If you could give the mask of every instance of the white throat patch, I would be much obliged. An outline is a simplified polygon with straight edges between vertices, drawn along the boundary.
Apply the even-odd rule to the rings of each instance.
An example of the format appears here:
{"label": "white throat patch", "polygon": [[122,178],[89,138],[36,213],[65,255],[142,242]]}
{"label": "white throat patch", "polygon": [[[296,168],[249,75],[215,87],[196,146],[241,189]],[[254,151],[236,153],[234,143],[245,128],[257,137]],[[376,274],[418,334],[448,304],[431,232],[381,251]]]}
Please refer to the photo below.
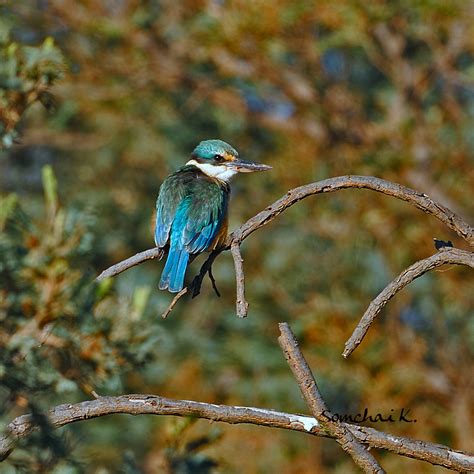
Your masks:
{"label": "white throat patch", "polygon": [[216,165],[206,164],[200,163],[193,159],[187,162],[186,165],[191,165],[196,167],[200,169],[204,173],[209,176],[226,182],[230,180],[234,175],[239,172],[235,169],[231,168],[224,165]]}

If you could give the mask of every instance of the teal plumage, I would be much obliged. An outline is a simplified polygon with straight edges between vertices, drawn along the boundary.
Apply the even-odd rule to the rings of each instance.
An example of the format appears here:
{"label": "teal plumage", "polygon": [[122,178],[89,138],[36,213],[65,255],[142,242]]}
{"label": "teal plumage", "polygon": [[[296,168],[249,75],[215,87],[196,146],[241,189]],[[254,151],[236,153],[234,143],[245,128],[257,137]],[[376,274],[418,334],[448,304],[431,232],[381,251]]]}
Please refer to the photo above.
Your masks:
{"label": "teal plumage", "polygon": [[227,215],[227,206],[230,189],[227,183],[214,180],[203,173],[197,168],[193,166],[185,166],[167,178],[162,185],[157,201],[157,212],[155,234],[155,241],[157,246],[164,247],[168,242],[170,247],[166,264],[161,277],[159,289],[168,289],[172,292],[180,291],[183,286],[185,272],[190,255],[198,254],[208,249],[214,241]]}
{"label": "teal plumage", "polygon": [[239,171],[257,171],[271,168],[264,165],[239,160],[237,151],[226,143],[219,140],[209,140],[200,143],[195,149],[186,165],[171,175],[162,183],[156,205],[155,244],[161,248],[168,248],[168,254],[159,285],[159,289],[167,289],[171,292],[178,292],[183,288],[186,269],[189,262],[195,255],[215,248],[225,239],[227,230],[227,216],[230,187],[227,180]]}

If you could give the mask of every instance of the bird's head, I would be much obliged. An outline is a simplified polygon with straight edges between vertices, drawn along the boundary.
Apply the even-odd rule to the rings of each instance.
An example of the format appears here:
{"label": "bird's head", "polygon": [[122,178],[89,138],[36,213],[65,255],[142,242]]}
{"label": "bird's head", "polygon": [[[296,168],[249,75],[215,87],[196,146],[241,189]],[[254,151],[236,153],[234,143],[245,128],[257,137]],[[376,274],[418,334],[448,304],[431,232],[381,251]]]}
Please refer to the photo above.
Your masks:
{"label": "bird's head", "polygon": [[271,170],[270,166],[240,159],[236,150],[227,143],[220,140],[207,140],[199,143],[192,153],[191,158],[186,165],[192,165],[197,167],[207,175],[227,182],[232,176],[239,172],[250,172]]}

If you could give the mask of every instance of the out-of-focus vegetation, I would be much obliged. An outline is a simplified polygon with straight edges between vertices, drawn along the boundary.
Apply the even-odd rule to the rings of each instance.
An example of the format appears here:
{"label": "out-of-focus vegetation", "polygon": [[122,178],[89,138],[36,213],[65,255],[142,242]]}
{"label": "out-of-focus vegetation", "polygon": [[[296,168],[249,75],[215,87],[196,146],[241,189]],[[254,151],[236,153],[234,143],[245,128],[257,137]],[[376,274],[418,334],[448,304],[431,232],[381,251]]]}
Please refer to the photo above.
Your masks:
{"label": "out-of-focus vegetation", "polygon": [[10,40],[10,29],[7,22],[0,20],[0,135],[2,148],[7,148],[13,145],[18,133],[16,128],[22,116],[29,107],[36,102],[40,102],[46,108],[50,110],[54,105],[53,99],[47,89],[57,80],[62,77],[63,58],[60,52],[54,45],[52,38],[46,38],[41,46],[35,47],[20,44]]}
{"label": "out-of-focus vegetation", "polygon": [[[467,376],[474,360],[473,279],[468,269],[454,268],[428,274],[398,295],[349,361],[340,356],[346,339],[373,296],[407,265],[434,252],[432,237],[449,238],[460,248],[465,244],[435,220],[401,202],[367,191],[346,191],[301,202],[247,240],[243,249],[251,309],[246,321],[234,317],[234,279],[231,258],[223,254],[213,269],[223,296],[216,299],[208,282],[196,300],[181,300],[167,321],[158,318],[172,297],[156,289],[162,263],[146,263],[97,288],[91,283],[97,271],[153,244],[150,221],[160,181],[186,161],[188,153],[203,138],[222,138],[236,147],[243,156],[273,165],[272,173],[235,179],[230,224],[235,227],[294,186],[340,174],[375,175],[417,188],[471,219],[473,215],[474,14],[471,1],[453,0],[360,2],[355,0],[325,1],[110,1],[31,0],[0,5],[0,136],[4,150],[0,152],[0,402],[2,423],[29,410],[40,416],[45,408],[98,394],[144,393],[230,404],[263,406],[288,411],[307,412],[276,342],[278,321],[287,320],[294,328],[331,409],[337,413],[380,412],[409,408],[418,423],[376,424],[376,428],[468,450],[473,440],[472,380]],[[53,433],[46,426],[16,450],[0,468],[6,472],[316,472],[355,472],[351,462],[332,441],[253,427],[211,426],[206,421],[116,417],[81,423]],[[387,454],[380,459],[388,472],[440,472],[444,469]],[[50,108],[53,94],[57,105],[51,114],[39,102]]]}

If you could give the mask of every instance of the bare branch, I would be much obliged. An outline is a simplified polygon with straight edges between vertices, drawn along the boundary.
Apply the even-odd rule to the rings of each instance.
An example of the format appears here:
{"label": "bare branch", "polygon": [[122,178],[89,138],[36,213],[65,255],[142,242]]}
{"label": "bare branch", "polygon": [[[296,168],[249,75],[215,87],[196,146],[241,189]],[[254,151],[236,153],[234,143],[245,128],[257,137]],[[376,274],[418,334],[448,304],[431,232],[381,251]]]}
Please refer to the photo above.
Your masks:
{"label": "bare branch", "polygon": [[[65,404],[54,407],[48,411],[48,418],[52,427],[57,428],[75,422],[119,413],[134,415],[165,415],[194,417],[233,424],[246,423],[256,425],[297,431],[320,437],[333,437],[320,427],[318,421],[312,417],[258,408],[218,405],[186,400],[175,400],[148,394],[115,396],[113,397],[101,397],[97,399],[73,404]],[[346,429],[350,430],[357,439],[369,447],[383,449],[404,456],[442,466],[457,471],[466,472],[474,470],[474,456],[460,451],[456,451],[444,446],[387,434],[371,428],[343,423]],[[17,441],[27,436],[37,428],[30,415],[23,415],[14,419],[7,427],[5,434],[0,437],[0,461],[6,459],[15,447]]]}
{"label": "bare branch", "polygon": [[[192,289],[193,298],[199,294],[204,277],[211,267],[214,260],[222,251],[231,249],[233,244],[239,244],[252,233],[270,222],[289,207],[308,196],[351,188],[368,189],[391,196],[409,203],[426,213],[434,216],[453,230],[470,245],[474,247],[474,229],[460,216],[433,200],[425,194],[392,182],[369,176],[340,176],[301,186],[288,191],[284,196],[253,217],[229,235],[224,245],[210,254],[191,284],[186,287],[188,290]],[[152,248],[122,261],[103,271],[95,280],[99,281],[108,277],[114,276],[146,260],[164,256],[162,250],[156,248]],[[244,281],[237,276],[237,290],[243,291],[241,295],[237,294],[237,314],[242,317],[248,313],[248,305],[243,297]],[[235,256],[236,254],[234,249],[234,263],[237,270],[242,268]],[[177,302],[176,296],[166,313],[167,315]]]}
{"label": "bare branch", "polygon": [[368,189],[400,199],[409,203],[426,213],[434,216],[453,230],[470,245],[474,247],[474,229],[460,216],[433,200],[425,194],[393,182],[370,176],[353,176],[349,175],[331,178],[295,188],[289,191],[281,198],[252,218],[231,234],[226,243],[226,248],[230,247],[231,242],[236,241],[241,242],[256,230],[267,224],[289,207],[308,196],[324,193],[328,193],[350,188]]}
{"label": "bare branch", "polygon": [[[284,196],[250,219],[229,236],[224,247],[217,252],[230,249],[232,242],[241,242],[256,230],[267,224],[289,207],[301,200],[312,195],[333,192],[344,189],[353,188],[359,188],[368,189],[385,194],[410,203],[424,212],[434,216],[444,223],[472,246],[474,246],[474,229],[460,216],[433,200],[427,195],[396,183],[369,176],[349,176],[331,178],[317,182],[301,186],[288,191]],[[153,248],[137,254],[103,271],[95,280],[99,281],[107,277],[114,276],[146,260],[161,257],[158,248]]]}
{"label": "bare branch", "polygon": [[373,456],[368,451],[356,438],[351,431],[338,421],[329,421],[333,418],[326,405],[309,366],[306,361],[300,349],[297,341],[291,329],[287,323],[279,323],[280,334],[278,341],[309,408],[314,417],[318,420],[322,428],[328,432],[353,459],[356,464],[366,473],[384,473],[384,471]]}
{"label": "bare branch", "polygon": [[97,277],[96,276],[96,281],[101,281],[107,278],[115,276],[130,268],[139,264],[147,260],[154,259],[158,258],[159,260],[163,257],[164,250],[157,247],[156,247],[143,251],[106,269]]}
{"label": "bare branch", "polygon": [[247,317],[248,311],[248,303],[245,298],[245,278],[243,268],[243,261],[240,250],[240,246],[238,242],[232,242],[231,247],[231,252],[233,257],[236,277],[236,312],[238,317],[243,318]]}
{"label": "bare branch", "polygon": [[474,268],[474,253],[450,247],[443,247],[435,254],[427,258],[417,262],[405,270],[386,286],[382,292],[372,301],[348,340],[345,344],[343,355],[346,358],[355,350],[365,336],[370,326],[378,315],[388,302],[393,297],[406,286],[414,280],[427,272],[445,264],[450,264],[465,265]]}
{"label": "bare branch", "polygon": [[177,293],[166,309],[161,316],[164,319],[166,319],[178,301],[183,295],[187,293],[188,289],[188,287],[184,287],[181,291]]}

